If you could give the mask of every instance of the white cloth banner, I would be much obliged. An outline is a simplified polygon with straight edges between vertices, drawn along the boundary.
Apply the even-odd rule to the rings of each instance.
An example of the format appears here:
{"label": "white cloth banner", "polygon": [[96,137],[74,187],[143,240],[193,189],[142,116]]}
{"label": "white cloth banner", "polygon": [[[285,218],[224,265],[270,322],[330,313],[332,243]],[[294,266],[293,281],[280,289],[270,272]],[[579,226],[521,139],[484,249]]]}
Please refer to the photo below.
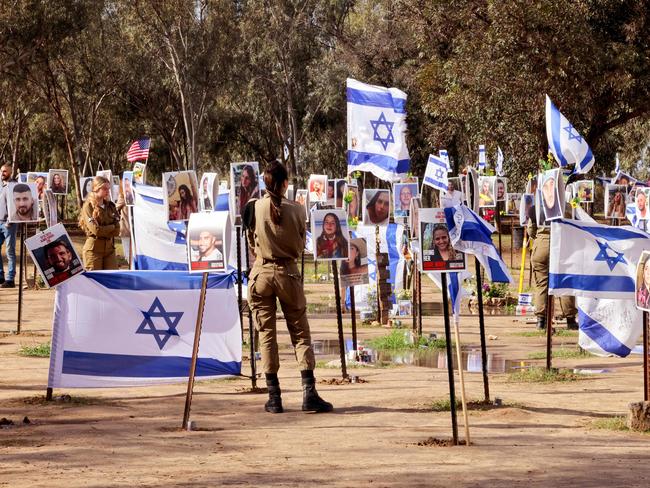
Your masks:
{"label": "white cloth banner", "polygon": [[[61,285],[56,294],[48,387],[105,387],[138,386],[187,381],[191,359],[202,277],[185,272],[163,271],[103,271],[86,273]],[[232,274],[210,274],[208,282],[196,374],[197,378],[204,379],[241,374],[241,332],[234,280]]]}

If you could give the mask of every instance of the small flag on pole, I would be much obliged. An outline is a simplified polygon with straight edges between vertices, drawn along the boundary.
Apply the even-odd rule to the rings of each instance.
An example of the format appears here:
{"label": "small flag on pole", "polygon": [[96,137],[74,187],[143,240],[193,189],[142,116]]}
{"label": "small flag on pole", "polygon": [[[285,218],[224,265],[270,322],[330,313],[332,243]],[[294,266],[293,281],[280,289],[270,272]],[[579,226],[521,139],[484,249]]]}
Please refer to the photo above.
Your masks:
{"label": "small flag on pole", "polygon": [[585,140],[577,131],[574,127],[560,112],[546,94],[546,128],[548,143],[550,151],[558,162],[562,168],[571,165],[575,165],[573,173],[582,174],[587,173],[593,166],[595,159],[589,146]]}
{"label": "small flag on pole", "polygon": [[480,172],[485,171],[486,167],[487,167],[486,152],[485,145],[479,145],[479,154],[478,169]]}
{"label": "small flag on pole", "polygon": [[440,158],[433,155],[429,155],[428,163],[426,169],[423,181],[423,183],[437,190],[447,191],[448,187],[448,182],[447,167],[444,161]]}
{"label": "small flag on pole", "polygon": [[150,146],[150,138],[143,138],[133,142],[129,149],[127,153],[127,160],[130,162],[147,160],[149,152]]}
{"label": "small flag on pole", "polygon": [[447,166],[447,172],[449,173],[453,172],[452,168],[451,167],[449,158],[447,150],[444,149],[439,151],[439,157],[444,161]]}
{"label": "small flag on pole", "polygon": [[496,172],[497,176],[503,176],[503,165],[504,157],[502,151],[499,146],[498,148],[497,146],[497,155],[496,168]]}

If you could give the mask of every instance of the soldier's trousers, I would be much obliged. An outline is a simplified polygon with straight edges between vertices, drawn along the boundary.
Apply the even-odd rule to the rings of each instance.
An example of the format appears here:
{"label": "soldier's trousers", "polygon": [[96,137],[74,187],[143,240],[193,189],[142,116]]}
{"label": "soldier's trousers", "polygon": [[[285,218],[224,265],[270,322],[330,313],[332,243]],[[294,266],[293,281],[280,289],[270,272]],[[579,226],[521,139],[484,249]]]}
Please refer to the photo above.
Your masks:
{"label": "soldier's trousers", "polygon": [[[533,248],[531,256],[531,262],[535,284],[534,303],[537,317],[545,317],[548,291],[549,260],[550,252],[550,235],[547,233],[538,233],[534,240]],[[559,299],[561,312],[563,317],[575,317],[577,313],[575,302],[575,298],[571,296],[561,296]]]}
{"label": "soldier's trousers", "polygon": [[300,275],[296,263],[292,263],[285,265],[270,263],[262,264],[257,260],[249,276],[248,291],[248,299],[259,335],[259,344],[262,361],[262,368],[264,373],[277,373],[279,366],[279,357],[276,333],[276,313],[277,309],[276,298],[279,300],[287,325],[291,340],[295,350],[295,354],[301,370],[313,370],[315,366],[314,354],[311,345],[310,331],[306,313],[306,300]]}

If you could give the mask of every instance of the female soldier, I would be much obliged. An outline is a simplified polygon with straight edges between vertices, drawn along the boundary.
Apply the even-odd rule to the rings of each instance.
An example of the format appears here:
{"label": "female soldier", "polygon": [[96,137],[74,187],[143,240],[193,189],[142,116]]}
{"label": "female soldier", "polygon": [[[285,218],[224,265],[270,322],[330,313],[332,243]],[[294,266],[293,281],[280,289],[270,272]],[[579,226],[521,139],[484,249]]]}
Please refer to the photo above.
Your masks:
{"label": "female soldier", "polygon": [[256,257],[250,276],[248,291],[248,300],[256,320],[263,366],[270,398],[265,405],[265,411],[280,414],[283,410],[278,378],[279,360],[276,332],[276,299],[279,299],[301,371],[303,391],[302,411],[327,412],[332,410],[332,405],[320,398],[316,390],[313,371],[315,363],[306,311],[306,301],[296,259],[300,257],[305,245],[305,223],[304,210],[296,203],[283,198],[288,186],[288,174],[284,166],[277,161],[270,163],[263,174],[267,193],[262,199],[251,201],[246,207],[242,220],[247,230],[247,237]]}
{"label": "female soldier", "polygon": [[88,195],[80,213],[79,225],[88,237],[83,247],[83,259],[86,270],[104,270],[117,269],[117,263],[114,244],[114,238],[120,235],[119,214],[115,205],[110,198],[110,182],[102,176],[96,176],[93,180],[92,192]]}

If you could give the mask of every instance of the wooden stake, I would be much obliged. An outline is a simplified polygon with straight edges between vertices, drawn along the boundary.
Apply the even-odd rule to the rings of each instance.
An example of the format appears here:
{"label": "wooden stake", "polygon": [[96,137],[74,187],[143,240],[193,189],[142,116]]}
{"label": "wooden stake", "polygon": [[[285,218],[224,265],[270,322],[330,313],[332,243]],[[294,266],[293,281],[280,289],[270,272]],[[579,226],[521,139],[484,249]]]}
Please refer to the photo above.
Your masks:
{"label": "wooden stake", "polygon": [[182,428],[187,431],[188,425],[195,377],[199,346],[205,302],[208,278],[208,273],[204,271],[202,281],[200,298],[197,313],[197,318],[195,328],[195,332],[192,355],[189,374]]}
{"label": "wooden stake", "polygon": [[353,348],[355,356],[355,360],[358,360],[358,347],[357,338],[356,317],[355,294],[354,286],[349,286],[350,294],[350,300],[351,318],[352,340]]}

